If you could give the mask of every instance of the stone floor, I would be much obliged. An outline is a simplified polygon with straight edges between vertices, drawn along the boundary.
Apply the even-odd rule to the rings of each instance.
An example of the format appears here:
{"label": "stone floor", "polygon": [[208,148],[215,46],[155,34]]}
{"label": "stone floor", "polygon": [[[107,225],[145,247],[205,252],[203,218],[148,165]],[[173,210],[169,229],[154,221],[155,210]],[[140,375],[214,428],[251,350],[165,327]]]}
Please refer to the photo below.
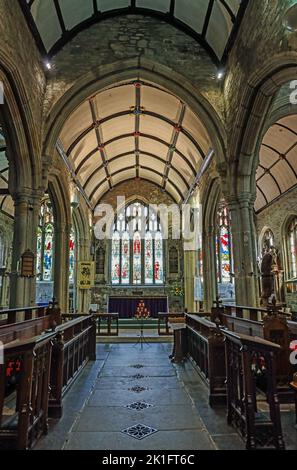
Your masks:
{"label": "stone floor", "polygon": [[[51,422],[49,434],[39,442],[35,449],[96,450],[213,450],[235,449],[240,450],[245,448],[244,443],[232,427],[226,424],[225,409],[211,409],[208,404],[207,389],[190,362],[173,366],[168,358],[172,345],[164,343],[154,343],[142,348],[131,344],[98,344],[97,362],[88,365],[65,398],[64,414],[61,420]],[[287,448],[297,449],[297,432],[294,427],[294,415],[292,407],[286,407],[284,414],[285,436]],[[144,429],[133,429],[143,439],[138,440],[123,431],[139,424],[144,425]],[[140,410],[126,408],[134,403],[152,405]],[[146,438],[141,433],[146,431],[152,432]]]}

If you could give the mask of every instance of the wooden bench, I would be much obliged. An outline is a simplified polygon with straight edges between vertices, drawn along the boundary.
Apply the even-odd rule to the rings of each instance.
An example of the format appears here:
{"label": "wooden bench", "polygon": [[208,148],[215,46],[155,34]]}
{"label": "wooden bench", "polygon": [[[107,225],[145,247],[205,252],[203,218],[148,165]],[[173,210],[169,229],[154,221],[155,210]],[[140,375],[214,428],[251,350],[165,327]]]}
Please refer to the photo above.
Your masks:
{"label": "wooden bench", "polygon": [[200,375],[206,383],[209,388],[209,402],[210,406],[222,405],[226,404],[226,387],[225,383],[226,375],[224,339],[216,324],[204,318],[191,314],[186,314],[187,337],[188,347],[188,354],[194,361],[197,367]]}
{"label": "wooden bench", "polygon": [[[280,346],[260,338],[243,335],[225,330],[223,333],[226,339],[225,343],[226,353],[227,377],[227,420],[229,424],[235,427],[245,440],[247,449],[269,449],[274,448],[282,451],[285,447],[282,433],[280,411],[276,382],[276,354],[280,350]],[[256,361],[264,361],[267,375],[267,390],[266,394],[268,407],[267,411],[260,410],[258,400],[256,384],[252,369]]]}

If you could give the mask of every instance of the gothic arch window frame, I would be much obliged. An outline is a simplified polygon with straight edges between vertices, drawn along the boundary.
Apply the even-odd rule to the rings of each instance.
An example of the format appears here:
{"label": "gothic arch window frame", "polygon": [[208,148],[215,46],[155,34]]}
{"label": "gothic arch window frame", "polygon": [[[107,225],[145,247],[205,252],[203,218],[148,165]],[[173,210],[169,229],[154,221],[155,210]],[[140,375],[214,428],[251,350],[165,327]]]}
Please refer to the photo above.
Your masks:
{"label": "gothic arch window frame", "polygon": [[[164,268],[165,264],[165,248],[161,223],[157,214],[146,203],[138,199],[128,203],[116,214],[112,228],[110,248],[111,257],[110,262],[110,280],[113,287],[122,286],[130,287],[139,286],[163,286],[165,282]],[[140,215],[134,209],[140,207],[145,213]],[[156,272],[160,273],[160,279],[157,278]],[[117,270],[116,277],[112,274]],[[141,226],[144,221],[144,227]],[[151,256],[147,255],[151,252]]]}
{"label": "gothic arch window frame", "polygon": [[[54,277],[54,250],[55,246],[54,242],[55,234],[55,226],[53,206],[49,196],[42,201],[40,208],[38,228],[37,231],[36,270],[36,274],[39,282],[45,281],[48,282],[52,282]],[[50,274],[49,277],[45,277],[45,255],[46,247],[45,249],[46,239],[49,235],[51,239],[51,248],[48,250],[51,255],[51,266],[49,270]],[[51,228],[51,236],[50,233],[49,228]]]}
{"label": "gothic arch window frame", "polygon": [[[293,279],[297,279],[297,215],[292,215],[288,220],[286,224],[285,231],[285,241],[286,263],[286,272],[288,280]],[[293,250],[294,248],[294,254]]]}

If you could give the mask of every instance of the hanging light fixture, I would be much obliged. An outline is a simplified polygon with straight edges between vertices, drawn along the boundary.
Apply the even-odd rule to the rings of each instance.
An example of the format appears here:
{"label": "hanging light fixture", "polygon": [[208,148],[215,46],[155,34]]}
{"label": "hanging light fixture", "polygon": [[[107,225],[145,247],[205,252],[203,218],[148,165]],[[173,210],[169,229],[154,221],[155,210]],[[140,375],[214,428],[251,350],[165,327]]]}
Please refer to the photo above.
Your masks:
{"label": "hanging light fixture", "polygon": [[77,189],[74,183],[72,184],[71,193],[71,208],[73,209],[77,209],[79,206],[79,197]]}
{"label": "hanging light fixture", "polygon": [[286,29],[291,32],[296,32],[297,30],[297,3],[295,3],[290,7],[288,8],[284,16],[283,20],[283,24]]}

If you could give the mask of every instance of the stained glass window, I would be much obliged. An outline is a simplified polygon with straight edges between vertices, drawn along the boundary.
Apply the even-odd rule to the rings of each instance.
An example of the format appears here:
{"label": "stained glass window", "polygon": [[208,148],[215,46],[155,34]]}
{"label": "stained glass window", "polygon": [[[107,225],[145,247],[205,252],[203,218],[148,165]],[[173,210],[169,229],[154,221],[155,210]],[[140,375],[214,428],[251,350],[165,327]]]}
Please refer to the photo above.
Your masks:
{"label": "stained glass window", "polygon": [[153,283],[153,253],[153,241],[151,232],[147,231],[145,238],[145,283],[148,284]]}
{"label": "stained glass window", "polygon": [[52,206],[50,200],[46,199],[41,206],[39,220],[39,224],[37,234],[37,246],[36,269],[38,279],[42,281],[51,281],[53,276],[53,260],[54,228],[54,224]]}
{"label": "stained glass window", "polygon": [[230,226],[230,219],[229,212],[226,205],[220,205],[218,213],[218,231],[216,243],[217,265],[217,273],[218,281],[224,283],[228,283],[233,280],[231,276],[232,254]]}
{"label": "stained glass window", "polygon": [[157,232],[155,238],[155,256],[154,271],[154,275],[156,284],[162,284],[163,282],[163,243],[162,236],[160,232]]}
{"label": "stained glass window", "polygon": [[72,228],[71,230],[69,244],[69,282],[70,284],[74,284],[75,280],[75,276],[76,258],[76,238],[74,229]]}
{"label": "stained glass window", "polygon": [[156,214],[148,209],[149,207],[139,202],[135,202],[125,207],[117,216],[114,225],[111,246],[111,281],[113,285],[122,284],[127,285],[158,284],[163,284],[164,281],[163,240],[161,228],[159,220]]}
{"label": "stained glass window", "polygon": [[129,284],[130,282],[129,276],[130,268],[130,245],[129,236],[128,232],[124,232],[122,239],[121,261],[121,276],[122,284]]}
{"label": "stained glass window", "polygon": [[115,231],[113,235],[112,241],[111,260],[111,276],[112,284],[119,284],[120,282],[121,275],[120,270],[120,249],[121,243],[120,239],[119,232]]}
{"label": "stained glass window", "polygon": [[297,278],[297,218],[294,218],[291,222],[289,226],[288,235],[288,274],[290,279],[295,278]]}
{"label": "stained glass window", "polygon": [[230,225],[230,215],[227,206],[224,202],[220,202],[217,214],[217,225],[216,248],[217,272],[218,293],[220,298],[225,299],[234,299],[235,295],[234,288],[233,261],[232,250],[232,241]]}

